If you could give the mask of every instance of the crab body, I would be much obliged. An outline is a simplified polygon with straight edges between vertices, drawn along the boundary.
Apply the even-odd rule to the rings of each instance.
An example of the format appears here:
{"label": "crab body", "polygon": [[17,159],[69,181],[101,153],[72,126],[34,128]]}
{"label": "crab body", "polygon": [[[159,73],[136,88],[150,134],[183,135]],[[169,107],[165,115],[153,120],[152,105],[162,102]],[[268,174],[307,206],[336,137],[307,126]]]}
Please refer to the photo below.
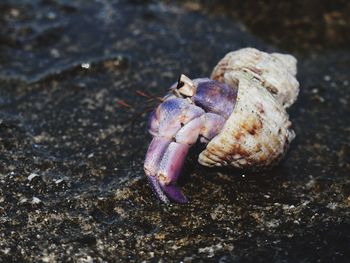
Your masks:
{"label": "crab body", "polygon": [[171,200],[181,203],[186,203],[187,199],[176,185],[177,180],[190,147],[198,141],[205,144],[206,148],[200,153],[198,160],[204,166],[231,166],[237,168],[256,170],[271,166],[279,161],[295,136],[294,132],[290,128],[291,124],[285,108],[295,101],[298,91],[298,83],[295,78],[296,70],[296,61],[293,56],[278,54],[268,54],[251,48],[247,48],[227,54],[218,64],[211,75],[212,79],[202,78],[192,80],[182,74],[179,81],[170,88],[169,93],[164,100],[152,113],[149,120],[149,131],[153,138],[146,155],[144,169],[158,198],[164,202]]}

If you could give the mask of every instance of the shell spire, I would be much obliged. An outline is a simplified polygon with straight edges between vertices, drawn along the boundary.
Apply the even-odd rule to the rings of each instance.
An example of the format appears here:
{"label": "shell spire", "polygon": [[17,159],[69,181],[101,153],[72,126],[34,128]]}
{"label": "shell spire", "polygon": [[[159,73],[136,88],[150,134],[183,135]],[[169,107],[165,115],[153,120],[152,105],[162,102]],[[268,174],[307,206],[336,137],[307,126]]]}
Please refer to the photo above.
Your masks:
{"label": "shell spire", "polygon": [[263,87],[264,87],[286,108],[292,105],[295,101],[299,92],[299,84],[296,78],[297,69],[296,66],[297,61],[293,56],[285,54],[273,53],[270,54],[253,48],[245,48],[226,54],[224,58],[217,64],[212,73],[211,78],[225,83],[225,74],[230,74],[234,73],[238,76],[244,72],[246,72],[253,78],[259,81]]}

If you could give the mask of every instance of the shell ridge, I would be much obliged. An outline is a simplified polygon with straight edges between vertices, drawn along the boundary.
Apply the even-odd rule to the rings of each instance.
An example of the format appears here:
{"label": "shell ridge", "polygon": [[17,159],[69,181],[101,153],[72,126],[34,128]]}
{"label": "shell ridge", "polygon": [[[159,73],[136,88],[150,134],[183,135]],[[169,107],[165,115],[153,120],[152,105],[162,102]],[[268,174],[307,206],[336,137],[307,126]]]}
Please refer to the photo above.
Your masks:
{"label": "shell ridge", "polygon": [[[217,165],[230,165],[238,168],[257,167],[264,167],[275,163],[283,157],[289,144],[295,138],[295,133],[290,126],[289,116],[285,109],[295,101],[299,90],[299,82],[295,79],[296,71],[296,59],[289,55],[275,53],[270,54],[251,48],[247,48],[228,53],[213,70],[212,78],[229,84],[238,81],[238,91],[236,105],[220,133],[209,142],[206,148],[198,157],[201,164],[212,166]],[[278,90],[274,95],[274,89]]]}

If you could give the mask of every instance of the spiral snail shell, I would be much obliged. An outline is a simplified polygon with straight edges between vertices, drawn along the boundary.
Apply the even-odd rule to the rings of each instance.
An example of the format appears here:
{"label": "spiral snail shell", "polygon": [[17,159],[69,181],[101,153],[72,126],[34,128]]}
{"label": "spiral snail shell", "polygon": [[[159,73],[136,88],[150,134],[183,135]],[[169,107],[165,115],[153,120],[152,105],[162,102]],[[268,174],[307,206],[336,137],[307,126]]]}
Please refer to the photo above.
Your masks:
{"label": "spiral snail shell", "polygon": [[238,93],[235,107],[220,133],[210,141],[206,148],[199,156],[199,161],[202,165],[211,166],[230,166],[255,170],[277,163],[283,156],[290,143],[295,137],[286,109],[295,102],[299,92],[299,84],[296,78],[296,60],[293,56],[276,53],[269,54],[252,48],[247,48],[228,53],[218,64],[214,69],[211,76],[212,79],[229,84],[231,86],[238,86]]}

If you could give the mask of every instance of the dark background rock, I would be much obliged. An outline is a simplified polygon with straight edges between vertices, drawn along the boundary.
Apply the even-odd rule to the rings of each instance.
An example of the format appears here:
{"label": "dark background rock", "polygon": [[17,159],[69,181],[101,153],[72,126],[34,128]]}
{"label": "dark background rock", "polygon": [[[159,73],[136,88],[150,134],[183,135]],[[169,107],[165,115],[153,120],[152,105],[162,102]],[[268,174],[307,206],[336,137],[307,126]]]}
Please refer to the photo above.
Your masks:
{"label": "dark background rock", "polygon": [[[350,158],[350,109],[349,105],[350,75],[349,1],[215,1],[186,1],[176,4],[170,1],[96,1],[38,0],[16,1],[4,0],[0,5],[0,261],[5,262],[114,262],[126,261],[225,262],[346,262],[350,256]],[[298,58],[298,78],[301,84],[300,97],[290,112],[297,137],[284,161],[272,171],[247,175],[239,171],[206,169],[197,164],[195,155],[191,156],[185,167],[180,184],[191,201],[186,205],[162,205],[156,200],[144,176],[143,160],[150,138],[146,131],[147,110],[156,105],[136,94],[137,89],[156,95],[163,95],[181,72],[193,77],[208,76],[216,63],[226,52],[250,45],[266,51],[290,52]],[[120,102],[126,102],[131,107],[121,107]]]}

